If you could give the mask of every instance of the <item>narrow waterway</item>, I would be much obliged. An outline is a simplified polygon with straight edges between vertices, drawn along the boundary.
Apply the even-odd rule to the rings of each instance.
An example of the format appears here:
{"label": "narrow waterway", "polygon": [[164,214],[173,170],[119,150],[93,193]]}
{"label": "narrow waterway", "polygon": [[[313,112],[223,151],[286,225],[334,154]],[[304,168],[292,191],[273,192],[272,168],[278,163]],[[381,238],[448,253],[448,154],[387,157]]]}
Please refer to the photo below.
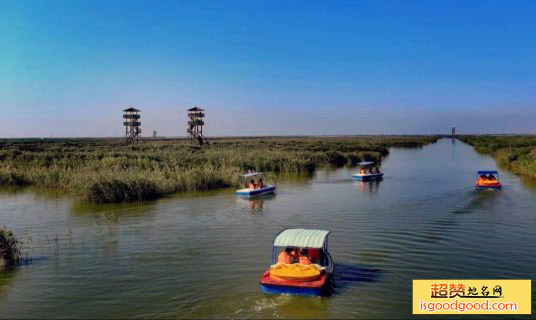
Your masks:
{"label": "narrow waterway", "polygon": [[[497,168],[493,158],[476,153],[469,145],[445,139],[421,149],[393,149],[383,164],[384,180],[376,183],[360,183],[352,180],[353,168],[320,170],[311,176],[279,178],[277,195],[253,201],[238,199],[231,190],[182,195],[142,204],[114,205],[87,205],[56,193],[11,188],[0,193],[0,221],[25,239],[27,256],[16,270],[0,276],[0,318],[113,318],[272,317],[357,318],[411,318],[411,280],[418,278],[533,278],[536,270],[536,189],[512,174],[501,170],[504,190],[496,192],[476,192],[473,187],[476,170]],[[275,233],[287,227],[307,227],[331,230],[330,250],[336,264],[333,295],[327,297],[266,296],[259,291],[258,279],[271,260],[271,242]]]}

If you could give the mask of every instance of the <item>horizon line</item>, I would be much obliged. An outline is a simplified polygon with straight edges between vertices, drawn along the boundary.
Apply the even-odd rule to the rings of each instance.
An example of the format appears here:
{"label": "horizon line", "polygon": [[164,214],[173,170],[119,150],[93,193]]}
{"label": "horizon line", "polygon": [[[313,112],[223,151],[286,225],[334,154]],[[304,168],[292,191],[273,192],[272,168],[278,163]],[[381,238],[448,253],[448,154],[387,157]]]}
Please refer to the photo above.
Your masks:
{"label": "horizon line", "polygon": [[[204,136],[208,139],[229,139],[252,138],[288,138],[327,137],[376,137],[380,136],[393,137],[424,136],[438,136],[446,138],[452,137],[452,134],[436,133],[432,133],[428,134],[349,134],[313,135],[233,135],[211,136]],[[0,140],[19,140],[23,139],[44,140],[51,140],[70,139],[74,140],[79,139],[125,139],[125,136],[81,136],[71,137],[67,136],[49,137],[30,137],[0,137]],[[536,133],[468,133],[464,134],[455,134],[454,137],[465,136],[535,136]],[[144,140],[156,140],[160,139],[165,140],[189,140],[190,138],[186,136],[155,136],[157,137],[148,136],[140,138]]]}

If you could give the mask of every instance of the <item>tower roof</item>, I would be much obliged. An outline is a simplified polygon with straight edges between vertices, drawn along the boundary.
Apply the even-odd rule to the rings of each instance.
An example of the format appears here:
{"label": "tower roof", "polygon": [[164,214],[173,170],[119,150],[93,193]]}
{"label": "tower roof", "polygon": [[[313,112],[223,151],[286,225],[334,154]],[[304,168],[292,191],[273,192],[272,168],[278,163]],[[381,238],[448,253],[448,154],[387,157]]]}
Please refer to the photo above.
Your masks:
{"label": "tower roof", "polygon": [[186,111],[205,111],[205,110],[196,106],[196,107],[191,108]]}
{"label": "tower roof", "polygon": [[123,111],[126,112],[140,112],[140,110],[133,107],[129,107],[131,108],[124,109]]}

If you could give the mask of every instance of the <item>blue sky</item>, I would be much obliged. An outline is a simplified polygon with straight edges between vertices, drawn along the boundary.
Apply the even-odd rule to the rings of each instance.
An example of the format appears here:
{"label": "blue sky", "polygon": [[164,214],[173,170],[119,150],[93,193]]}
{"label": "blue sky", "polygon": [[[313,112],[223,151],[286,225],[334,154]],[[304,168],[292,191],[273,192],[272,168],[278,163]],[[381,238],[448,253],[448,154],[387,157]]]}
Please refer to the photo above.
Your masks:
{"label": "blue sky", "polygon": [[186,109],[197,104],[207,109],[207,134],[212,135],[399,134],[447,132],[453,124],[462,133],[536,133],[536,1],[361,1],[200,1],[0,1],[0,137],[38,136],[114,136],[123,133],[121,113],[123,107],[134,105],[142,109],[142,128],[147,136],[155,129],[162,135],[185,135]]}

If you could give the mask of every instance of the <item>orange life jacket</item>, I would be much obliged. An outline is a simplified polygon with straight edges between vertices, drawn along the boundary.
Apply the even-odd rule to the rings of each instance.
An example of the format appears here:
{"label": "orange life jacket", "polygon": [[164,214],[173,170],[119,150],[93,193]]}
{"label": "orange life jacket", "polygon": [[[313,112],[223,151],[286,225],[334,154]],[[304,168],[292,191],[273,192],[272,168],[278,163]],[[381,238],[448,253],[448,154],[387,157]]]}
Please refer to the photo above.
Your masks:
{"label": "orange life jacket", "polygon": [[302,255],[300,255],[299,260],[299,262],[300,264],[309,265],[311,264],[311,259],[310,261],[309,257]]}
{"label": "orange life jacket", "polygon": [[283,251],[279,254],[278,258],[278,262],[282,263],[289,264],[293,263],[294,257],[290,254],[285,251]]}

